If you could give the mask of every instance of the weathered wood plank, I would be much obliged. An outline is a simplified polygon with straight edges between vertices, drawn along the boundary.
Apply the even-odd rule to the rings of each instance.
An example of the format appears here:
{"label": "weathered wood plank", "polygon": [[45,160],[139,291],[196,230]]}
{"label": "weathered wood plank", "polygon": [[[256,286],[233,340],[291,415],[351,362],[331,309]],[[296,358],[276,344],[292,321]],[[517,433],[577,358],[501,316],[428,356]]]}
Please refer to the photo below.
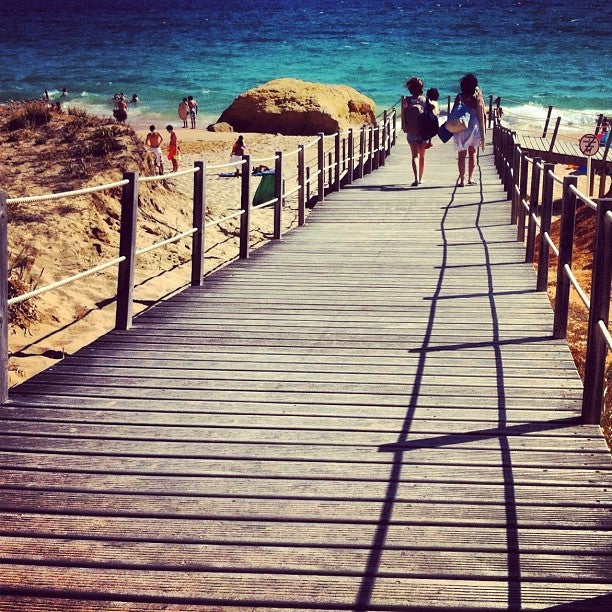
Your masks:
{"label": "weathered wood plank", "polygon": [[565,342],[552,339],[552,312],[545,294],[534,292],[535,276],[508,222],[509,206],[488,154],[480,156],[480,189],[455,189],[454,152],[440,145],[428,153],[427,188],[409,189],[407,147],[403,141],[383,168],[316,206],[304,227],[208,277],[203,287],[191,288],[136,317],[131,331],[110,333],[12,391],[0,417],[0,610],[148,610],[213,611],[278,610],[538,609],[569,603],[584,609],[603,609],[611,588],[612,507],[610,454],[597,427],[579,425],[581,385]]}

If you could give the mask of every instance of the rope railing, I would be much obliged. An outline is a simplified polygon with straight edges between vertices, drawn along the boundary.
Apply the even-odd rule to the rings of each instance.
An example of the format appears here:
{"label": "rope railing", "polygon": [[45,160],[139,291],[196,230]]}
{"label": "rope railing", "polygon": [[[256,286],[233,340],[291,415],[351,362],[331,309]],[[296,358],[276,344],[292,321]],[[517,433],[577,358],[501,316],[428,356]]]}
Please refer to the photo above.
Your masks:
{"label": "rope railing", "polygon": [[164,240],[136,250],[134,254],[139,255],[144,254],[180,240],[186,237],[193,235],[197,230],[197,228],[191,228],[191,229]]}
{"label": "rope railing", "polygon": [[73,282],[87,277],[105,270],[120,263],[125,260],[125,257],[118,257],[95,267],[42,287],[14,297],[7,300],[7,306],[13,306],[56,289]]}
{"label": "rope railing", "polygon": [[[382,113],[382,124],[371,125],[332,134],[320,134],[289,153],[277,152],[272,156],[253,160],[247,154],[242,161],[211,165],[197,160],[193,167],[164,175],[140,176],[134,172],[125,172],[122,180],[107,184],[59,193],[7,199],[5,194],[0,193],[0,223],[6,224],[6,205],[33,202],[84,195],[121,187],[121,207],[119,256],[112,260],[58,281],[7,300],[6,293],[0,307],[4,313],[1,337],[3,344],[2,380],[0,384],[0,404],[8,398],[8,323],[7,308],[118,265],[115,329],[128,329],[132,323],[133,295],[136,257],[179,241],[191,237],[191,285],[201,285],[204,277],[204,240],[205,230],[239,218],[238,257],[247,259],[250,249],[250,211],[273,205],[274,213],[274,226],[273,239],[280,239],[282,231],[282,213],[286,198],[297,196],[298,226],[305,224],[305,206],[324,201],[326,192],[337,190],[383,165],[397,137],[397,111],[393,108]],[[193,226],[168,238],[144,247],[136,248],[139,190],[139,185],[186,175],[193,175]],[[205,186],[209,171],[242,166],[240,198],[240,210],[206,223],[206,191]],[[271,175],[274,181],[274,197],[262,203],[254,204],[251,200],[251,169],[254,161],[258,164],[273,163],[274,171]],[[285,167],[289,159],[295,164],[296,172],[286,172]],[[316,147],[316,154],[306,158],[306,150]],[[4,270],[3,282],[7,285],[7,266]],[[6,239],[7,231],[2,231],[1,235]],[[285,181],[292,183],[286,190]],[[332,147],[324,146],[332,140]]]}
{"label": "rope railing", "polygon": [[[612,346],[609,329],[610,291],[612,276],[612,199],[602,197],[594,199],[578,190],[576,176],[557,177],[554,172],[554,165],[536,157],[530,158],[516,143],[515,133],[497,123],[493,132],[495,162],[511,202],[511,222],[517,224],[517,240],[525,242],[525,262],[535,262],[536,235],[539,228],[539,255],[537,265],[537,291],[547,291],[551,251],[557,258],[557,276],[555,288],[553,338],[566,338],[568,329],[570,289],[574,290],[589,313],[582,408],[582,420],[587,423],[599,423],[603,409],[606,357]],[[574,242],[574,227],[578,200],[596,213],[597,221],[590,297],[580,284],[572,269]],[[559,243],[555,244],[551,236],[551,224],[553,204],[553,187],[554,183],[562,185],[562,211],[560,217]],[[600,185],[600,195],[605,190]]]}
{"label": "rope railing", "polygon": [[89,194],[116,188],[121,187],[127,184],[127,180],[122,180],[111,183],[82,189],[43,195],[12,198],[6,200],[6,204],[29,203],[65,198],[66,198]]}

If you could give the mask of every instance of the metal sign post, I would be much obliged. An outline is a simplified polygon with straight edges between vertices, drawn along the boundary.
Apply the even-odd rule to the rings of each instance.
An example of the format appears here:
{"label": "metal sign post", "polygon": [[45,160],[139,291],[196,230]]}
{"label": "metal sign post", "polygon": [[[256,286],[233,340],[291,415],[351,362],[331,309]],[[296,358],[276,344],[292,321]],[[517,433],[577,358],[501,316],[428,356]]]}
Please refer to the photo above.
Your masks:
{"label": "metal sign post", "polygon": [[587,174],[587,187],[586,192],[589,196],[591,193],[591,179],[592,175],[591,168],[591,160],[592,156],[596,155],[599,149],[599,141],[596,135],[592,134],[584,134],[579,141],[579,147],[581,152],[586,156],[587,166],[586,172]]}

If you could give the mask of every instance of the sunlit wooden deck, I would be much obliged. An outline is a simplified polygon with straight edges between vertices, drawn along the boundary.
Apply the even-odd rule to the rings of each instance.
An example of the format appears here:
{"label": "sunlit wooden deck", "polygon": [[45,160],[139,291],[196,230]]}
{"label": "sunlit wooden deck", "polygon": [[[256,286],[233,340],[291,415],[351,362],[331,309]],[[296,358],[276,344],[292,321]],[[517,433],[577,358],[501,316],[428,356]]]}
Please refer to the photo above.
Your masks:
{"label": "sunlit wooden deck", "polygon": [[535,292],[535,276],[509,223],[510,209],[488,154],[482,155],[478,187],[455,188],[456,164],[450,143],[429,150],[426,184],[412,190],[406,146],[402,140],[382,168],[316,206],[305,227],[210,276],[202,288],[192,288],[138,317],[132,330],[107,335],[10,392],[10,402],[1,409],[0,454],[0,610],[55,611],[80,610],[327,610],[542,609],[602,610],[610,608],[612,500],[610,455],[598,427],[579,425],[581,385],[566,344],[551,337],[552,313],[546,294]]}

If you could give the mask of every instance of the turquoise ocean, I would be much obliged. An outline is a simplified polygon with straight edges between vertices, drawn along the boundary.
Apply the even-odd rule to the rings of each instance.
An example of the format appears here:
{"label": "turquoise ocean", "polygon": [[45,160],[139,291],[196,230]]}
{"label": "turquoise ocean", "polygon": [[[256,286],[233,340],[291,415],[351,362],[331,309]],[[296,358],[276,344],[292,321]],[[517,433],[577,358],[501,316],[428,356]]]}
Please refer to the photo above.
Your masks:
{"label": "turquoise ocean", "polygon": [[410,75],[419,75],[428,87],[438,87],[443,100],[457,92],[459,78],[469,70],[477,75],[485,95],[501,96],[507,116],[542,124],[549,104],[571,125],[592,127],[599,113],[612,114],[612,1],[603,0],[449,0],[442,2],[416,0],[269,0],[259,3],[247,0],[30,0],[26,3],[0,2],[0,32],[4,68],[0,72],[0,102],[41,97],[47,88],[55,100],[64,86],[69,92],[66,103],[102,115],[111,115],[113,93],[138,94],[140,103],[130,106],[129,121],[136,125],[157,116],[161,121],[178,122],[176,107],[182,96],[193,95],[201,106],[200,125],[213,122],[239,93],[277,77],[290,77],[325,83],[349,85],[375,100],[379,112],[396,103],[405,91],[403,84]]}

